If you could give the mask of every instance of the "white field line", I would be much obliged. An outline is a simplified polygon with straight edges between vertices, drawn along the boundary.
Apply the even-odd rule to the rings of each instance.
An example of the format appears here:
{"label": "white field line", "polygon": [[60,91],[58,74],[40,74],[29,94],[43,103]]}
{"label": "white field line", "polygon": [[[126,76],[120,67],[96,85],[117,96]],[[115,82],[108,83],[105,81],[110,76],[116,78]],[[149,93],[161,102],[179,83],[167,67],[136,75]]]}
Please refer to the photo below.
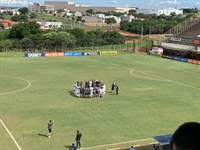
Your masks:
{"label": "white field line", "polygon": [[15,91],[4,93],[0,93],[0,95],[5,95],[19,92],[27,89],[31,86],[31,82],[27,80],[22,78],[14,77],[5,76],[6,78],[10,78],[19,79],[27,82],[28,83],[28,87],[27,85],[26,87]]}
{"label": "white field line", "polygon": [[[200,90],[200,88],[199,88],[186,84],[175,81],[164,78],[157,76],[153,75],[158,78],[163,79],[163,80],[154,79],[150,78],[143,77],[141,76],[136,76],[144,79],[153,80],[162,81],[166,81],[178,84],[184,86],[192,88],[198,90]],[[134,75],[136,74],[132,74],[132,70],[130,73],[133,75]]]}
{"label": "white field line", "polygon": [[[136,142],[140,142],[144,141],[153,140],[153,138],[147,138],[149,139],[144,139],[132,141],[123,142],[119,143],[116,143],[104,145],[95,146],[91,147],[83,148],[82,149],[86,150],[90,149],[101,148],[99,147],[113,146],[123,144],[131,143]],[[136,146],[138,146],[137,144]]]}
{"label": "white field line", "polygon": [[[120,65],[113,63],[111,63],[111,64],[122,67],[126,69],[130,69],[131,70],[130,73],[135,76],[135,74],[131,73],[134,71],[149,75],[153,76],[157,78],[160,78],[158,79],[148,78],[140,76],[136,76],[138,77],[150,80],[151,80],[166,81],[178,84],[184,86],[192,88],[198,90],[200,90],[200,88],[199,88],[189,85],[175,81],[171,80],[161,77],[154,75],[149,74],[142,71],[137,70],[130,68]],[[159,80],[160,79],[162,80]]]}
{"label": "white field line", "polygon": [[14,142],[18,148],[19,150],[23,150],[21,148],[12,135],[5,125],[1,119],[0,120],[0,121],[3,126],[6,130]]}
{"label": "white field line", "polygon": [[[177,70],[191,74],[198,75],[200,74],[197,72],[193,72],[182,70],[174,66],[175,67],[167,67],[171,69]],[[197,70],[193,70],[191,71],[195,71]]]}

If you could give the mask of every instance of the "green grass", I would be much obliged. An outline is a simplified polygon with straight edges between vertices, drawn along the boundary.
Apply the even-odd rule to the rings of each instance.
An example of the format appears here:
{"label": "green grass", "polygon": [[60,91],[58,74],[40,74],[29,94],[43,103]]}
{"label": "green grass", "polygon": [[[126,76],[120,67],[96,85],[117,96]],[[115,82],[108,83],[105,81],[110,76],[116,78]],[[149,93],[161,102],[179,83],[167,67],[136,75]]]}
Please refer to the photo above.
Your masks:
{"label": "green grass", "polygon": [[[152,137],[158,135],[173,133],[176,128],[181,124],[187,121],[196,121],[200,122],[200,73],[199,66],[170,60],[141,53],[132,54],[134,53],[119,52],[118,55],[108,56],[57,57],[47,58],[24,58],[22,53],[0,53],[0,117],[11,133],[21,148],[25,150],[59,150],[64,149],[73,142],[75,142],[75,135],[77,128],[83,133],[82,144],[83,148],[112,144],[111,145],[94,148],[96,150],[102,150],[108,148],[125,148],[131,145],[150,145],[149,143],[155,142]],[[85,81],[89,79],[98,79],[107,85],[107,92],[105,96],[101,98],[84,99],[76,97],[72,94],[74,81]],[[10,150],[17,149],[17,147],[12,140],[2,125],[0,125],[0,149]],[[54,124],[51,140],[42,135],[47,135],[47,122],[51,119]],[[113,81],[119,84],[119,96],[109,93],[111,84]],[[136,148],[140,150],[149,149],[149,147],[144,148]],[[136,141],[134,140],[149,139],[145,141]],[[117,144],[123,142],[129,143]]]}
{"label": "green grass", "polygon": [[38,13],[37,13],[38,18],[39,18],[49,21],[49,20],[53,20],[54,22],[54,20],[58,22],[63,22],[61,23],[65,25],[66,24],[70,25],[71,23],[69,20],[68,22],[66,18],[62,18],[62,15],[60,18],[55,16],[53,16],[53,14]]}

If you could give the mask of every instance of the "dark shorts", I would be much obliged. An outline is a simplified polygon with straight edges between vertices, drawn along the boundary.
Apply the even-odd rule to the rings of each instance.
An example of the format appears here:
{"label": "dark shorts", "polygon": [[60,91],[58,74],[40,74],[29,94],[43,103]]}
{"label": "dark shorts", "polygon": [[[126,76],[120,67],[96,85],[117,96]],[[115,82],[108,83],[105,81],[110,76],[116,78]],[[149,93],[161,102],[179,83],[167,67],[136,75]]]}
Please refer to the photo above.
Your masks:
{"label": "dark shorts", "polygon": [[51,134],[52,129],[48,129]]}

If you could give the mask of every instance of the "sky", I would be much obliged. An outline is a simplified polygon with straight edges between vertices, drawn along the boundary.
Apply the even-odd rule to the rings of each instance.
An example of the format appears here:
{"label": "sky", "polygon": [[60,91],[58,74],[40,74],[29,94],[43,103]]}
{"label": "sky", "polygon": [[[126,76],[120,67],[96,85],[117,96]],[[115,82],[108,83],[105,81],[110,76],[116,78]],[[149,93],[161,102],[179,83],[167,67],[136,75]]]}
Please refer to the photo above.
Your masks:
{"label": "sky", "polygon": [[[137,7],[140,9],[159,9],[166,8],[170,7],[179,9],[184,8],[200,8],[200,0],[45,0],[48,1],[69,1],[74,3],[75,4],[87,5],[92,6],[116,7]],[[29,1],[29,4],[32,4],[36,2],[42,4],[44,4],[44,0],[5,0],[0,0],[0,6],[17,7],[15,6],[26,7],[28,6],[28,1]]]}

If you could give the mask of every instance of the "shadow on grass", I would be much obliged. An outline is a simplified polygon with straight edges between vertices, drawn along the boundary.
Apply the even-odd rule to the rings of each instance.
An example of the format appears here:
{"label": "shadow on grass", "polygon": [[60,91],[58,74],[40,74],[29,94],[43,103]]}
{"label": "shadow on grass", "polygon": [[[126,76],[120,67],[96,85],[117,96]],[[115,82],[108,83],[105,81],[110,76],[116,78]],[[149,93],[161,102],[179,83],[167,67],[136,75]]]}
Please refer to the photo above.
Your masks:
{"label": "shadow on grass", "polygon": [[69,93],[69,94],[74,97],[77,97],[74,92],[73,90],[67,92]]}
{"label": "shadow on grass", "polygon": [[40,133],[37,135],[42,136],[47,138],[48,136],[45,134],[40,134]]}

